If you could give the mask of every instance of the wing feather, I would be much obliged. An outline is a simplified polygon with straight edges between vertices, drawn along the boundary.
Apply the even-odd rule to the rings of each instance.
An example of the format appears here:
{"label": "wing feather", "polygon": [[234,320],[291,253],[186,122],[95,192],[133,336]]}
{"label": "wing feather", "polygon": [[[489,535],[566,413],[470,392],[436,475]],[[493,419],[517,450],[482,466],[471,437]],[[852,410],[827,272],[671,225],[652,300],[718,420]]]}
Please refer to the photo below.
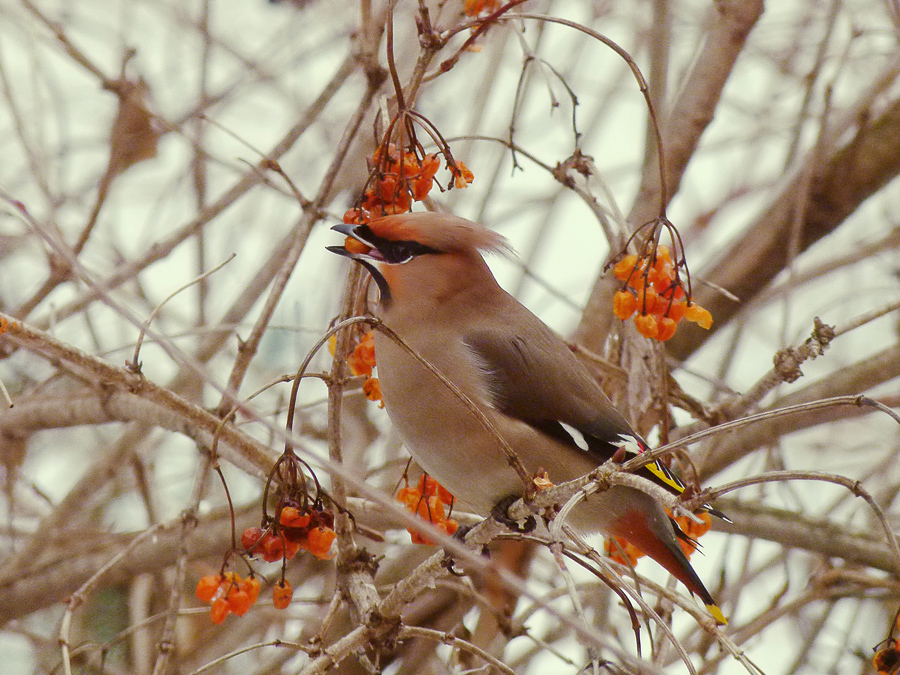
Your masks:
{"label": "wing feather", "polygon": [[[596,381],[562,340],[527,310],[518,305],[520,315],[496,322],[502,329],[484,322],[465,336],[465,342],[484,371],[493,406],[499,411],[526,423],[539,432],[565,443],[576,450],[590,454],[598,464],[610,459],[619,448],[624,446],[629,455],[644,452],[648,447],[611,403]],[[685,491],[685,485],[662,462],[656,461],[644,467],[639,474],[677,494]],[[510,326],[523,326],[528,336],[510,331]],[[725,518],[720,512],[704,504],[711,514]]]}

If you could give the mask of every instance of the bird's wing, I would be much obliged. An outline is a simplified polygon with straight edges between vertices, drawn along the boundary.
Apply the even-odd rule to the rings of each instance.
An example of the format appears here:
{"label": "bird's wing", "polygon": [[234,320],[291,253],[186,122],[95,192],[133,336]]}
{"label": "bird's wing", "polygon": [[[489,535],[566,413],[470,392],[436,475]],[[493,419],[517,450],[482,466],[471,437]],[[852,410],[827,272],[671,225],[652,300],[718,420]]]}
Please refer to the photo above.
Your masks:
{"label": "bird's wing", "polygon": [[[563,341],[535,316],[522,306],[521,312],[515,308],[517,316],[482,322],[466,334],[465,341],[484,371],[489,385],[491,404],[502,413],[523,421],[539,431],[589,454],[599,463],[606,461],[622,446],[629,456],[645,451],[648,447],[613,406],[596,381]],[[639,473],[677,494],[685,491],[685,485],[662,462],[656,461],[645,466]],[[510,330],[510,326],[522,326],[526,329],[517,333]],[[705,504],[704,509],[724,518],[719,512]]]}
{"label": "bird's wing", "polygon": [[[547,434],[591,453],[600,463],[612,456],[616,449],[626,443],[642,443],[623,417],[614,408],[598,384],[561,339],[529,312],[515,321],[481,322],[465,335],[465,341],[483,370],[489,386],[491,404],[502,413],[518,419]],[[511,325],[522,326],[526,329],[513,333]]]}

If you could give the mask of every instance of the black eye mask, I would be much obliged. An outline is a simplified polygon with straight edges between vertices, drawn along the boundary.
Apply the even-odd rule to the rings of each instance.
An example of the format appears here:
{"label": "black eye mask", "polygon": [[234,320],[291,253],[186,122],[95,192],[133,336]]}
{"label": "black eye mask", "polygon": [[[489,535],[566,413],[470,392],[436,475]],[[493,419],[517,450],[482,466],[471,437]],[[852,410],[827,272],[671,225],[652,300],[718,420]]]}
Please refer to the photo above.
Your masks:
{"label": "black eye mask", "polygon": [[389,287],[384,277],[370,261],[381,262],[388,264],[400,264],[405,263],[420,255],[431,254],[440,254],[440,251],[415,241],[407,240],[397,241],[384,238],[377,235],[365,224],[356,226],[345,224],[340,224],[332,227],[333,230],[362,242],[372,249],[367,253],[352,253],[343,246],[330,246],[326,247],[329,251],[357,261],[367,269],[379,287],[382,304],[389,305],[392,299]]}
{"label": "black eye mask", "polygon": [[420,255],[431,254],[437,254],[441,252],[429,246],[410,240],[389,240],[375,234],[368,225],[363,224],[353,228],[349,235],[367,244],[377,251],[383,262],[390,264],[402,264]]}

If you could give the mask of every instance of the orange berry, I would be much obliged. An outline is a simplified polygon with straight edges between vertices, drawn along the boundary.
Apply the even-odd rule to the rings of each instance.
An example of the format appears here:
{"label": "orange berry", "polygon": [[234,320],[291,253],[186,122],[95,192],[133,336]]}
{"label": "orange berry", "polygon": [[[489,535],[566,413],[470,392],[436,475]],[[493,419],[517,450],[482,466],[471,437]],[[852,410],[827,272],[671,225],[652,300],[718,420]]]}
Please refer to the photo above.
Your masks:
{"label": "orange berry", "polygon": [[658,294],[651,285],[638,293],[637,302],[637,311],[641,314],[657,314],[661,313],[660,308],[662,305],[662,312],[665,306],[660,304],[660,298]]}
{"label": "orange berry", "polygon": [[654,316],[650,315],[639,315],[634,319],[637,330],[643,336],[651,339],[656,337],[658,333],[658,325]]}
{"label": "orange berry", "polygon": [[663,317],[658,320],[658,331],[656,337],[657,340],[662,342],[670,339],[675,334],[677,327],[677,323],[672,319],[668,317]]}
{"label": "orange berry", "polygon": [[672,319],[676,324],[680,322],[684,315],[686,305],[684,302],[678,301],[669,301],[663,298],[663,302],[665,303],[666,307],[664,315]]}
{"label": "orange berry", "polygon": [[451,504],[454,500],[453,495],[437,481],[429,475],[423,473],[420,477],[418,484],[418,490],[423,494],[430,496],[437,496],[445,504]]}
{"label": "orange berry", "polygon": [[410,177],[418,175],[421,173],[421,166],[418,158],[413,152],[407,151],[404,155],[403,161],[400,170],[401,176],[406,177]]}
{"label": "orange berry", "polygon": [[704,522],[701,524],[683,516],[685,522],[682,524],[682,528],[685,533],[692,538],[697,539],[710,530],[712,522],[709,513],[706,512],[702,512],[696,515]]}
{"label": "orange berry", "polygon": [[358,240],[350,236],[346,236],[344,243],[344,247],[348,252],[358,254],[367,254],[371,249],[369,246]]}
{"label": "orange berry", "polygon": [[453,519],[446,519],[437,526],[444,531],[449,537],[455,534],[458,528],[458,523]]}
{"label": "orange berry", "polygon": [[636,255],[627,255],[616,263],[613,269],[614,276],[618,279],[622,281],[628,280],[634,271],[636,273],[640,271],[635,269],[638,260]]}
{"label": "orange berry", "polygon": [[372,211],[380,207],[382,201],[380,197],[376,195],[375,191],[371,187],[363,193],[363,207],[367,210]]}
{"label": "orange berry", "polygon": [[415,530],[411,528],[406,528],[411,537],[411,542],[415,544],[432,546],[436,544],[434,541],[420,534]]}
{"label": "orange berry", "polygon": [[329,553],[333,542],[336,537],[336,533],[330,528],[320,527],[310,530],[308,537],[308,550],[318,558],[326,560],[332,557]]}
{"label": "orange berry", "polygon": [[273,604],[278,609],[285,609],[291,602],[293,592],[291,586],[287,581],[282,579],[273,589]]}
{"label": "orange berry", "polygon": [[647,282],[646,278],[643,273],[639,271],[634,274],[628,281],[627,284],[637,292],[639,293],[647,287]]}
{"label": "orange berry", "polygon": [[417,508],[417,504],[423,497],[421,491],[415,488],[406,487],[399,490],[396,497],[397,501],[402,503],[411,511],[415,512]]}
{"label": "orange berry", "polygon": [[380,383],[378,378],[370,377],[363,383],[363,392],[367,399],[374,401],[382,401],[382,392]]}
{"label": "orange berry", "polygon": [[627,291],[619,291],[614,295],[613,302],[613,308],[615,316],[623,321],[629,319],[634,313],[637,308],[637,300],[633,294]]}
{"label": "orange berry", "polygon": [[445,521],[445,516],[444,505],[438,497],[434,496],[432,497],[424,498],[419,502],[417,511],[419,516],[423,519],[433,523],[439,523]]}
{"label": "orange berry", "polygon": [[451,168],[451,172],[454,177],[454,187],[461,189],[466,187],[474,181],[474,175],[462,161],[456,161],[456,168]]}
{"label": "orange berry", "polygon": [[442,485],[438,484],[438,497],[444,504],[452,506],[455,500],[454,496],[445,488]]}
{"label": "orange berry", "polygon": [[417,484],[417,488],[420,493],[429,497],[437,495],[437,487],[439,484],[430,475],[423,473],[419,478]]}
{"label": "orange berry", "polygon": [[371,375],[372,371],[372,367],[358,356],[354,351],[347,357],[347,362],[352,374],[358,376],[362,375],[367,377]]}
{"label": "orange berry", "polygon": [[211,622],[216,625],[222,624],[231,610],[228,601],[224,598],[217,598],[212,603],[210,614]]}
{"label": "orange berry", "polygon": [[422,168],[422,177],[431,181],[436,174],[440,167],[440,161],[435,154],[428,154],[423,158],[421,166]]}
{"label": "orange berry", "polygon": [[[364,222],[363,216],[361,210],[357,208],[352,208],[347,210],[343,216],[343,222],[346,224],[359,224]],[[345,243],[345,249],[346,247],[346,241]]]}
{"label": "orange berry", "polygon": [[645,556],[642,552],[624,539],[619,537],[605,539],[604,548],[605,553],[614,561],[624,565],[634,566],[639,558]]}
{"label": "orange berry", "polygon": [[710,312],[695,303],[693,303],[685,308],[684,317],[689,321],[697,323],[700,327],[708,330],[712,326],[713,320]]}
{"label": "orange berry", "polygon": [[222,582],[224,578],[219,575],[209,575],[201,578],[198,582],[196,589],[196,595],[202,602],[211,602]]}
{"label": "orange berry", "polygon": [[409,211],[410,206],[407,199],[405,203],[400,201],[390,204],[382,206],[381,209],[384,215],[393,215],[405,213]]}
{"label": "orange berry", "polygon": [[308,526],[311,519],[309,513],[301,514],[297,507],[287,506],[282,509],[279,519],[280,524],[286,527],[297,528],[302,528]]}
{"label": "orange berry", "polygon": [[486,0],[465,0],[464,7],[464,13],[468,16],[476,16],[484,7],[486,3]]}
{"label": "orange berry", "polygon": [[657,263],[658,265],[660,260],[667,262],[671,265],[672,260],[670,250],[667,246],[661,244],[657,246],[656,253]]}
{"label": "orange berry", "polygon": [[226,600],[229,610],[237,616],[243,616],[249,609],[252,603],[248,594],[242,590],[238,590],[228,594]]}
{"label": "orange berry", "polygon": [[226,572],[223,576],[223,584],[229,584],[227,585],[237,584],[241,583],[242,579],[238,573],[234,572]]}
{"label": "orange berry", "polygon": [[697,548],[691,542],[680,539],[678,539],[678,543],[683,552],[687,558],[690,558],[692,554]]}
{"label": "orange berry", "polygon": [[413,197],[415,201],[422,201],[427,197],[433,185],[433,178],[426,175],[423,175],[413,181],[412,187]]}
{"label": "orange berry", "polygon": [[255,603],[258,597],[260,589],[260,581],[254,577],[248,577],[243,580],[239,586],[240,590],[248,596],[251,605]]}
{"label": "orange berry", "polygon": [[675,281],[677,276],[674,269],[670,263],[661,259],[657,259],[657,261],[653,268],[649,271],[648,278],[650,282],[659,293],[664,293]]}
{"label": "orange berry", "polygon": [[378,183],[378,192],[383,203],[392,203],[400,193],[398,186],[398,181],[395,176],[385,175],[380,180]]}
{"label": "orange berry", "polygon": [[389,164],[399,162],[399,152],[394,143],[389,143],[387,147],[381,146],[377,147],[372,156],[372,162],[377,165],[381,162],[382,158],[385,158],[385,162]]}
{"label": "orange berry", "polygon": [[297,541],[289,539],[286,536],[284,544],[284,557],[290,560],[294,558],[301,548],[301,543],[298,539]]}

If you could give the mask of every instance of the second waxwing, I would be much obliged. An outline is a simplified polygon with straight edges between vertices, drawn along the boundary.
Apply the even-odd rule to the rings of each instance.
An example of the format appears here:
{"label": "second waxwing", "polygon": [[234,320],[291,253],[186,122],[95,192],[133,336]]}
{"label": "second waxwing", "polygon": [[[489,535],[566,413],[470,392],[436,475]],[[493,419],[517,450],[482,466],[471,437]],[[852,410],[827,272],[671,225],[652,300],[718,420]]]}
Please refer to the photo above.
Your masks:
{"label": "second waxwing", "polygon": [[[480,408],[531,474],[543,467],[555,485],[585,475],[614,455],[619,448],[647,448],[560,336],[498,285],[482,254],[508,248],[504,238],[487,228],[457,217],[431,212],[387,216],[362,225],[338,225],[334,229],[362,243],[365,247],[328,247],[333,251],[364,263],[380,289],[379,317]],[[384,403],[393,424],[418,464],[462,502],[480,514],[487,514],[502,500],[524,494],[523,484],[492,436],[462,401],[409,352],[379,332],[375,335],[375,350]],[[616,486],[593,495],[573,511],[569,520],[581,531],[621,537],[658,562],[700,598],[719,622],[726,620],[678,545],[676,524],[650,495],[634,488]],[[678,491],[680,483],[659,463],[650,467],[666,486]]]}

